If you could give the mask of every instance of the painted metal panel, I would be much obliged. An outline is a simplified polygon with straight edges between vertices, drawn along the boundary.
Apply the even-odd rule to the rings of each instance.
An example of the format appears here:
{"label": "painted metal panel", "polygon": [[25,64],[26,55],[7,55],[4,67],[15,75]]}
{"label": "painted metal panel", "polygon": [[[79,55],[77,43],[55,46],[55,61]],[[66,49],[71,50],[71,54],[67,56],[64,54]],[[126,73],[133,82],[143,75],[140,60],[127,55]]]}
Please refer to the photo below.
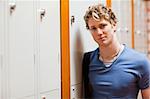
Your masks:
{"label": "painted metal panel", "polygon": [[122,44],[126,44],[127,46],[132,47],[132,41],[131,43],[132,38],[131,33],[132,35],[131,17],[132,19],[131,12],[131,0],[119,0],[121,1],[116,0],[112,0],[112,9],[115,13],[118,19],[118,23],[117,27],[118,31],[117,29],[117,35],[119,40]]}
{"label": "painted metal panel", "polygon": [[[86,52],[96,49],[98,46],[93,39],[91,34],[90,33],[86,28],[85,21],[84,23],[84,18],[83,18],[86,11],[90,5],[96,4],[100,3],[100,0],[70,0],[69,4],[70,4],[70,23],[70,56],[70,66],[71,70],[70,74],[71,80],[71,97],[76,98],[80,98],[82,97],[81,93],[83,92],[80,90],[82,86],[80,85],[80,87],[75,85],[80,84],[83,82],[82,81],[82,63],[83,53]],[[72,88],[72,86],[75,90],[73,92]]]}
{"label": "painted metal panel", "polygon": [[134,5],[135,13],[134,12],[135,16],[134,14],[135,18],[134,17],[135,21],[135,49],[146,54],[147,54],[147,49],[148,45],[147,40],[148,39],[147,34],[147,30],[146,30],[147,28],[146,19],[145,15],[146,17],[146,10],[145,12],[146,7],[145,5],[145,1],[141,0],[137,0],[139,1],[135,1]]}
{"label": "painted metal panel", "polygon": [[[39,10],[38,17],[38,22],[39,28],[38,32],[39,52],[38,50],[39,56],[39,89],[40,93],[47,92],[53,90],[60,90],[55,94],[59,94],[61,93],[61,78],[60,57],[61,59],[60,54],[60,1],[58,0],[52,1],[54,0],[48,1],[48,0],[46,1],[40,0],[38,10]],[[45,11],[45,14],[41,16],[44,10]],[[60,99],[60,95],[58,96]]]}
{"label": "painted metal panel", "polygon": [[40,98],[41,99],[62,99],[60,98],[61,96],[61,95],[59,91],[59,89],[57,90],[55,90],[47,92],[41,93]]}
{"label": "painted metal panel", "polygon": [[84,17],[83,19],[86,10],[89,6],[89,5],[98,3],[100,1],[96,0],[92,0],[94,1],[88,0],[90,1],[84,0],[80,1],[70,1],[70,21],[72,17],[74,17],[74,21],[71,26],[71,20],[70,23],[70,54],[71,64],[70,62],[71,66],[71,85],[73,85],[81,82],[81,72],[82,68],[81,70],[82,65],[81,67],[82,57],[83,53],[89,51],[93,50],[97,48],[97,44],[94,41],[90,33],[86,28],[84,20]]}
{"label": "painted metal panel", "polygon": [[[34,67],[35,58],[34,51],[34,32],[35,34],[34,25],[34,11],[33,1],[21,1],[17,0],[19,1],[10,1],[8,4],[8,23],[9,21],[8,28],[8,47],[9,45],[8,51],[9,55],[8,62],[9,70],[8,68],[9,80],[9,86],[8,84],[9,92],[9,99],[14,99],[21,98],[34,95]],[[11,9],[10,8],[14,6],[15,4],[15,7]]]}
{"label": "painted metal panel", "polygon": [[78,84],[71,86],[71,99],[80,99],[81,98],[83,93],[82,92],[82,83],[81,83],[79,84]]}
{"label": "painted metal panel", "polygon": [[2,71],[3,73],[3,45],[4,31],[4,9],[5,5],[3,0],[1,1],[0,2],[0,13],[1,11],[0,16],[0,28],[1,26],[0,33],[0,98],[3,99],[2,95],[3,97],[2,93],[3,89],[2,81],[3,83],[2,77],[3,79]]}

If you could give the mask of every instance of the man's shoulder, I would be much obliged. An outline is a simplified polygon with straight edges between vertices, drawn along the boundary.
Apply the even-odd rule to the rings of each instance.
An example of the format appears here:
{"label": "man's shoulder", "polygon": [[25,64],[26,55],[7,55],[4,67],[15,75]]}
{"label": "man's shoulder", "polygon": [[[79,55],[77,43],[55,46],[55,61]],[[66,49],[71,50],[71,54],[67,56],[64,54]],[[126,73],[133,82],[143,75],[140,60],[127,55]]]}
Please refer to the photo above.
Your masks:
{"label": "man's shoulder", "polygon": [[131,48],[127,48],[126,51],[128,55],[128,60],[129,60],[136,63],[137,64],[139,65],[137,66],[143,66],[141,67],[150,66],[150,62],[147,56],[145,56],[147,55],[143,53]]}
{"label": "man's shoulder", "polygon": [[126,49],[125,49],[127,54],[136,58],[140,58],[138,57],[142,58],[146,58],[146,54],[143,53],[138,51],[137,50],[132,48],[126,47]]}
{"label": "man's shoulder", "polygon": [[91,51],[89,51],[84,53],[84,56],[90,55],[98,52],[99,50],[99,48],[96,49]]}

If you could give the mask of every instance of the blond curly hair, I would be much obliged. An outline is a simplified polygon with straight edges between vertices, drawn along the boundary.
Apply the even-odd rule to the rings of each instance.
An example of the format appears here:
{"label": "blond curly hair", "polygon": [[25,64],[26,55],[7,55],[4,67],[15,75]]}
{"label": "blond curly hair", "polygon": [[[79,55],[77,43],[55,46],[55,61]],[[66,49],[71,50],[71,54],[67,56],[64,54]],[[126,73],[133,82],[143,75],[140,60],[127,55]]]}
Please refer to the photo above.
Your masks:
{"label": "blond curly hair", "polygon": [[113,11],[109,8],[103,5],[99,4],[98,5],[94,5],[90,6],[89,7],[84,16],[84,19],[86,24],[86,28],[89,29],[88,22],[89,18],[93,18],[98,21],[101,21],[99,20],[104,19],[108,21],[113,25],[115,25],[117,23],[117,19]]}

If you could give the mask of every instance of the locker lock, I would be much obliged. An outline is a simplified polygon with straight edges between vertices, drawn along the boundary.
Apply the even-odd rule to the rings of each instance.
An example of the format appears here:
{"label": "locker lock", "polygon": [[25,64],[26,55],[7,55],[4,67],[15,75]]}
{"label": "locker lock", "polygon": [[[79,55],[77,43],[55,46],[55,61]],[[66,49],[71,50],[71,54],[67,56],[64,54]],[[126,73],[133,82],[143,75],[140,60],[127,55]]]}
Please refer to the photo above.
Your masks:
{"label": "locker lock", "polygon": [[10,12],[12,15],[12,13],[15,9],[16,8],[16,4],[15,3],[11,3],[9,4],[10,8]]}
{"label": "locker lock", "polygon": [[71,16],[71,26],[75,21],[75,16]]}
{"label": "locker lock", "polygon": [[129,31],[129,30],[126,26],[124,29],[127,34]]}
{"label": "locker lock", "polygon": [[40,14],[40,18],[43,19],[44,15],[45,17],[46,11],[45,9],[41,9],[39,10]]}

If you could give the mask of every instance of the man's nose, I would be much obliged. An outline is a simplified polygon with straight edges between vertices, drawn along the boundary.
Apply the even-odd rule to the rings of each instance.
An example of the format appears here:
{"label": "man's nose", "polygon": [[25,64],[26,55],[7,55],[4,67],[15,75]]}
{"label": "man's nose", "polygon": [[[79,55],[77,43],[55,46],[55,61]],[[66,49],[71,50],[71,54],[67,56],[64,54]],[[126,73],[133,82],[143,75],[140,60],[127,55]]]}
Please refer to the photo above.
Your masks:
{"label": "man's nose", "polygon": [[97,33],[99,34],[103,34],[102,30],[99,28],[97,28]]}

